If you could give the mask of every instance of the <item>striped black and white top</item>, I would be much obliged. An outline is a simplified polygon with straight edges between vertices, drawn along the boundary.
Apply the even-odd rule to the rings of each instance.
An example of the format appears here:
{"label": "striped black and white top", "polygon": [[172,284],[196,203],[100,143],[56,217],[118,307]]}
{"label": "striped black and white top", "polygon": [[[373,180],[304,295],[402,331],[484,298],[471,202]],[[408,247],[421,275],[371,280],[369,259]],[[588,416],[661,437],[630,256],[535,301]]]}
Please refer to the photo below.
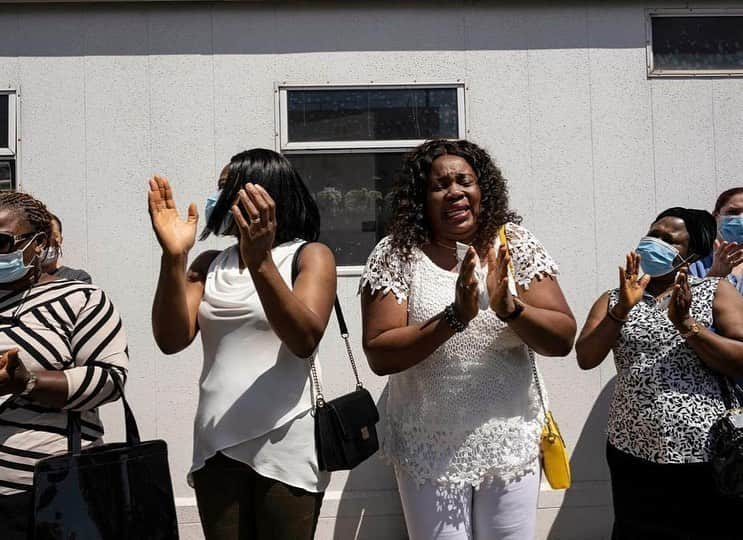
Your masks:
{"label": "striped black and white top", "polygon": [[0,352],[13,348],[19,348],[19,358],[29,371],[55,370],[64,372],[68,385],[68,396],[63,410],[54,409],[17,395],[1,397],[0,412],[0,495],[8,495],[30,490],[32,484],[33,464],[39,459],[67,451],[67,410],[81,411],[83,445],[99,443],[103,434],[103,427],[98,414],[99,405],[120,398],[111,377],[116,374],[124,384],[126,380],[128,361],[127,341],[119,314],[105,293],[96,286],[76,281],[60,280],[39,284],[23,291],[0,292]]}

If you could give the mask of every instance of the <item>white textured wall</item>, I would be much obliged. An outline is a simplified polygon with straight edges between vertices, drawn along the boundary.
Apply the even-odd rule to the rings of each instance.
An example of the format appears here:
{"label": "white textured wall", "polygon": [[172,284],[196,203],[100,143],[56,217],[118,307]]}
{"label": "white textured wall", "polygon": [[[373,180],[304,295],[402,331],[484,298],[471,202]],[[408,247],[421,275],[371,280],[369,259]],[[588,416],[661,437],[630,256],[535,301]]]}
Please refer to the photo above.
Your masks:
{"label": "white textured wall", "polygon": [[[490,149],[511,181],[512,204],[562,265],[561,283],[580,323],[595,297],[615,283],[616,267],[657,212],[673,204],[710,208],[718,191],[741,183],[740,148],[743,141],[743,81],[735,79],[650,80],[646,78],[644,5],[521,7],[450,1],[446,7],[383,7],[381,2],[349,8],[323,3],[278,7],[268,4],[136,4],[61,6],[3,6],[0,15],[0,87],[17,88],[21,94],[20,186],[46,201],[64,222],[66,262],[87,268],[121,310],[129,336],[132,361],[129,390],[144,436],[167,439],[185,539],[201,537],[185,476],[190,461],[192,424],[200,366],[200,346],[168,359],[157,351],[150,334],[149,308],[158,269],[158,249],[149,228],[145,204],[146,177],[156,171],[172,179],[182,209],[191,199],[201,206],[223,164],[239,149],[274,145],[274,83],[452,81],[465,80],[468,136]],[[544,489],[540,499],[539,538],[607,539],[611,519],[603,430],[613,368],[608,361],[602,368],[583,374],[572,358],[541,360],[555,411],[573,454],[575,487],[565,494]],[[404,531],[391,471],[376,458],[348,475],[336,474],[326,497],[318,538],[403,538]],[[349,390],[351,378],[334,324],[322,348],[329,395]],[[355,278],[341,278],[339,284],[358,358],[363,359]],[[104,410],[111,438],[121,435],[118,406]],[[380,396],[385,383],[362,366],[362,378]]]}

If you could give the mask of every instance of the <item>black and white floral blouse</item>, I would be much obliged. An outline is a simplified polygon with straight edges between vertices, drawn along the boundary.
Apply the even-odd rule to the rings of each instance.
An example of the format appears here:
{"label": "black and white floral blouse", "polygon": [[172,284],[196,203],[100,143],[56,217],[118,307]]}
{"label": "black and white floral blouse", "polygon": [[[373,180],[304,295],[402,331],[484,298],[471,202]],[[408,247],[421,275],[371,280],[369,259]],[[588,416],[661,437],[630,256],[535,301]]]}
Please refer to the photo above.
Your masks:
{"label": "black and white floral blouse", "polygon": [[[632,310],[613,349],[617,371],[615,392],[609,413],[608,430],[609,443],[620,450],[639,458],[658,463],[688,463],[709,461],[709,432],[712,425],[725,409],[716,373],[706,366],[668,319],[666,306],[657,303],[652,296],[646,295]],[[689,276],[692,295],[691,315],[701,326],[710,327],[713,321],[712,306],[719,279],[700,279]],[[609,293],[609,308],[613,307],[619,300],[618,288]]]}

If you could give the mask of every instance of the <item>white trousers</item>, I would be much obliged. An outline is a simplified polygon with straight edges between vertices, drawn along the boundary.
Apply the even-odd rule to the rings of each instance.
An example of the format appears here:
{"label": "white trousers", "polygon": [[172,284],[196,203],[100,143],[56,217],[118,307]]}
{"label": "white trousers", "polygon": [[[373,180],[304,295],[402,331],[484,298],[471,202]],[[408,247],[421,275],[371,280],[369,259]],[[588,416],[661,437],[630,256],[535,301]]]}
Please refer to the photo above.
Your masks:
{"label": "white trousers", "polygon": [[482,486],[478,490],[470,486],[463,487],[438,485],[428,482],[420,486],[408,475],[396,468],[396,476],[409,538],[413,540],[534,540],[537,502],[540,480],[540,475],[531,473],[518,480],[505,485]]}

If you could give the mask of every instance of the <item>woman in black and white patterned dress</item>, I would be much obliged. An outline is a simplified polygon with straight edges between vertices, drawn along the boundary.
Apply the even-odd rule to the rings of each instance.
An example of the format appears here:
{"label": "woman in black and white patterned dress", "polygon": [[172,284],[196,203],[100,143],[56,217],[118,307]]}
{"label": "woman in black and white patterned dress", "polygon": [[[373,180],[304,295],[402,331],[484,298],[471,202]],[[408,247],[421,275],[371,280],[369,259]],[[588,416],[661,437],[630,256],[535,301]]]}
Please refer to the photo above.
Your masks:
{"label": "woman in black and white patterned dress", "polygon": [[716,234],[715,219],[705,211],[671,207],[657,217],[635,251],[627,255],[625,269],[620,268],[620,287],[605,293],[594,304],[576,346],[578,362],[583,370],[597,367],[612,349],[617,367],[616,389],[609,413],[607,455],[611,476],[615,518],[613,540],[664,539],[714,540],[740,538],[743,533],[735,518],[743,512],[743,499],[727,499],[716,492],[710,462],[709,429],[725,409],[718,376],[739,377],[743,374],[743,299],[729,282],[715,278],[702,280],[688,275],[685,264],[709,253]]}

